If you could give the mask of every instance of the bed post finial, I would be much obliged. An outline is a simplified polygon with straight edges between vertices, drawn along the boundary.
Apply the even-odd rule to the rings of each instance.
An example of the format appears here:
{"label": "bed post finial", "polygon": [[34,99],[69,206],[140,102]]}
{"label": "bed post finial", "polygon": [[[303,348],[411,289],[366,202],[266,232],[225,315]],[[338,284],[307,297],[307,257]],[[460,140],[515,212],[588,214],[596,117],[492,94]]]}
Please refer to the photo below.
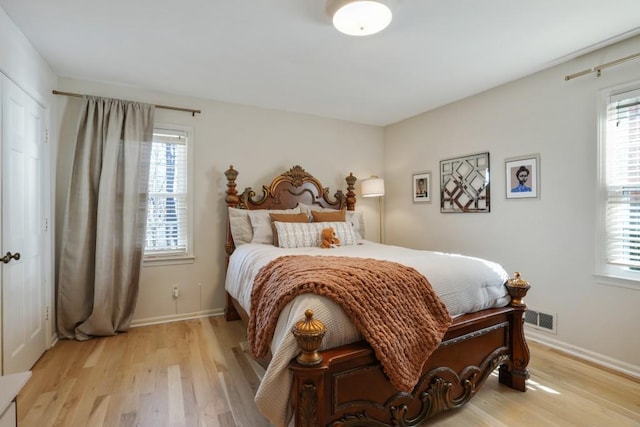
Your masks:
{"label": "bed post finial", "polygon": [[506,286],[509,293],[512,299],[511,305],[513,306],[522,307],[526,306],[523,300],[531,286],[527,281],[521,278],[520,272],[514,272],[514,278],[508,280]]}
{"label": "bed post finial", "polygon": [[239,202],[239,198],[237,195],[236,185],[235,181],[239,173],[230,165],[229,169],[224,173],[227,179],[227,187],[225,200],[228,206],[232,207],[236,207]]}
{"label": "bed post finial", "polygon": [[351,171],[350,175],[345,178],[347,183],[347,192],[346,196],[347,210],[351,211],[355,210],[356,199],[355,186],[357,179]]}
{"label": "bed post finial", "polygon": [[305,319],[297,322],[293,327],[291,331],[295,337],[299,347],[302,351],[297,357],[297,362],[304,366],[313,366],[322,362],[322,357],[318,351],[327,329],[323,322],[313,318],[313,311],[308,308],[305,312]]}

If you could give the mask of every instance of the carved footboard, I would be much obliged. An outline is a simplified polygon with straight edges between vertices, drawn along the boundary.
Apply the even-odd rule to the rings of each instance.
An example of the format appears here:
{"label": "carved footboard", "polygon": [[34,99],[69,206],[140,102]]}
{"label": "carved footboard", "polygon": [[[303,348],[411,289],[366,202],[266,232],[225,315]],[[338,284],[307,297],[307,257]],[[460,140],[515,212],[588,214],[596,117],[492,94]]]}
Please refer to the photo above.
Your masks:
{"label": "carved footboard", "polygon": [[[305,342],[301,355],[289,365],[294,377],[291,400],[294,407],[295,425],[299,427],[318,426],[416,426],[426,419],[444,411],[462,406],[474,396],[489,375],[499,366],[499,381],[517,390],[526,391],[525,382],[528,377],[529,350],[524,338],[523,315],[526,307],[522,300],[530,286],[516,272],[516,278],[510,280],[507,286],[512,297],[511,306],[486,310],[457,318],[444,337],[438,349],[430,357],[424,367],[422,377],[411,393],[399,392],[391,386],[370,346],[362,342],[324,351],[317,352],[323,332],[319,334],[319,329],[325,327],[308,313],[306,320],[298,323],[293,334]],[[316,347],[309,345],[314,335],[318,338]]]}

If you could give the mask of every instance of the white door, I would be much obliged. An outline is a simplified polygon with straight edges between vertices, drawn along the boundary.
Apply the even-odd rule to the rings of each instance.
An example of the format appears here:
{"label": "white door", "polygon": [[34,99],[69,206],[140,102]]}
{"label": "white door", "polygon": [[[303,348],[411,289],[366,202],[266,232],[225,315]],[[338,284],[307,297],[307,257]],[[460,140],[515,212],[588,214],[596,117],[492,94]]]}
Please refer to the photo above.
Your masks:
{"label": "white door", "polygon": [[[2,193],[0,257],[7,257],[0,264],[2,271],[2,371],[4,375],[29,370],[46,349],[44,276],[43,175],[44,109],[1,73],[2,83],[1,137],[2,153]],[[12,255],[9,260],[8,251]]]}

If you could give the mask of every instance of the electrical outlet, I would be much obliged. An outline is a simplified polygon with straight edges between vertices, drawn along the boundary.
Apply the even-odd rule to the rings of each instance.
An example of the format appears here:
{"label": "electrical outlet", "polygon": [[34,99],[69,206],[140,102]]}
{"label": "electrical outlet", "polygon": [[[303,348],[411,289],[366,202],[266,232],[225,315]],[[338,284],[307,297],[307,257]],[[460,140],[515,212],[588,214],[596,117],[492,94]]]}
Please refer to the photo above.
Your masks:
{"label": "electrical outlet", "polygon": [[172,294],[173,298],[177,298],[180,296],[179,289],[179,288],[176,284],[172,289]]}

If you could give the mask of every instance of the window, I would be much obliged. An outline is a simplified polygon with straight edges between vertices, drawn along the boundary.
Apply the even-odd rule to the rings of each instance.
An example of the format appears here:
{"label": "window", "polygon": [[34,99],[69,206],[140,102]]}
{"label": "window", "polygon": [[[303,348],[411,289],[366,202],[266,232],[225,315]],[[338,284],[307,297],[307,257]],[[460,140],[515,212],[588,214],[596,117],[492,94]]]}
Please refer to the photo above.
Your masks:
{"label": "window", "polygon": [[192,253],[191,215],[190,144],[190,133],[188,129],[171,126],[162,126],[154,129],[149,175],[149,190],[147,212],[147,223],[144,255],[145,261],[160,260],[165,261],[169,260],[193,258]]}
{"label": "window", "polygon": [[599,264],[599,272],[606,276],[640,281],[640,86],[615,90],[609,90],[602,94],[602,101],[600,111],[600,147],[599,151],[600,183],[600,211]]}

